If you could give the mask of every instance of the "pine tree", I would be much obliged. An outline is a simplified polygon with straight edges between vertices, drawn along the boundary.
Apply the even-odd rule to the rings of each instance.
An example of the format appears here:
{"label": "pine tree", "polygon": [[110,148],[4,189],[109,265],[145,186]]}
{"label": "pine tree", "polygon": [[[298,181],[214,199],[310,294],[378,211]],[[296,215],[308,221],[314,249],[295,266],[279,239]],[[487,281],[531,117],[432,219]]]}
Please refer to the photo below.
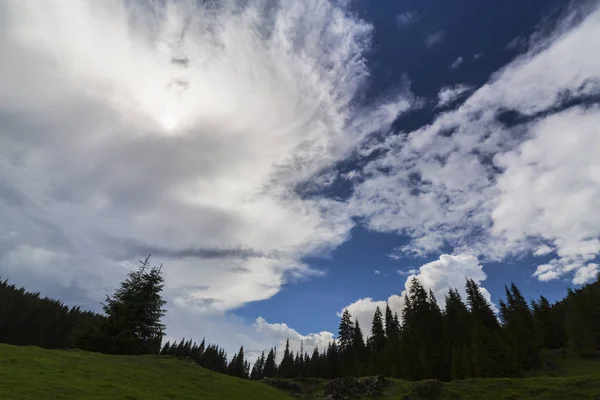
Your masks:
{"label": "pine tree", "polygon": [[339,349],[335,341],[329,343],[326,355],[327,366],[326,371],[326,378],[331,379],[335,378],[340,376],[339,361]]}
{"label": "pine tree", "polygon": [[251,371],[250,375],[250,379],[253,380],[258,380],[263,378],[264,372],[264,368],[266,359],[265,356],[265,352],[263,351],[260,356],[254,364]]}
{"label": "pine tree", "polygon": [[500,302],[500,313],[503,323],[504,335],[512,365],[515,372],[530,369],[539,365],[540,355],[533,316],[528,304],[515,284],[512,283],[510,289],[505,286],[507,303]]}
{"label": "pine tree", "polygon": [[137,271],[130,272],[127,278],[114,293],[112,297],[107,296],[103,308],[108,318],[103,330],[109,338],[110,346],[106,351],[119,354],[143,354],[147,353],[158,354],[165,328],[160,321],[165,314],[164,306],[166,302],[162,299],[161,294],[164,284],[164,280],[162,276],[162,265],[158,268],[154,267],[147,270],[149,266],[149,255],[144,261],[140,261],[141,265]]}
{"label": "pine tree", "polygon": [[167,341],[161,350],[160,354],[162,355],[166,355],[169,354],[170,348],[171,346],[169,341]]}
{"label": "pine tree", "polygon": [[398,331],[397,333],[396,325],[394,321],[394,316],[389,306],[390,305],[386,303],[385,316],[385,331],[386,339],[389,340],[395,340],[397,337]]}
{"label": "pine tree", "polygon": [[233,375],[242,378],[247,378],[246,367],[246,362],[244,354],[244,350],[243,346],[241,346],[238,352],[234,357],[234,361],[232,361],[233,365]]}
{"label": "pine tree", "polygon": [[272,347],[267,356],[264,366],[263,373],[263,377],[267,378],[271,378],[274,377],[277,373],[275,351]]}
{"label": "pine tree", "polygon": [[510,360],[505,356],[506,350],[500,329],[500,325],[494,313],[490,304],[483,295],[480,288],[476,282],[471,279],[467,279],[466,285],[467,301],[469,308],[471,324],[470,331],[471,350],[470,353],[471,375],[475,377],[496,377],[504,375],[511,369]]}
{"label": "pine tree", "polygon": [[372,322],[370,342],[373,348],[373,350],[380,351],[382,350],[385,344],[385,332],[382,313],[379,307],[377,305]]}
{"label": "pine tree", "polygon": [[289,345],[289,339],[287,339],[285,348],[282,360],[279,367],[279,373],[282,377],[287,378],[292,378],[294,375],[294,358]]}
{"label": "pine tree", "polygon": [[343,312],[339,326],[338,334],[338,338],[339,348],[342,353],[352,347],[354,332],[354,324],[350,313],[347,308]]}
{"label": "pine tree", "polygon": [[318,377],[322,377],[321,368],[321,358],[318,347],[316,345],[313,350],[312,356],[310,357],[308,373],[308,376],[311,377],[317,378]]}
{"label": "pine tree", "polygon": [[469,312],[460,295],[456,289],[450,289],[445,298],[445,309],[443,319],[443,326],[445,345],[446,349],[444,359],[446,371],[450,371],[449,379],[462,379],[469,376],[469,366],[468,355],[470,343],[470,325]]}

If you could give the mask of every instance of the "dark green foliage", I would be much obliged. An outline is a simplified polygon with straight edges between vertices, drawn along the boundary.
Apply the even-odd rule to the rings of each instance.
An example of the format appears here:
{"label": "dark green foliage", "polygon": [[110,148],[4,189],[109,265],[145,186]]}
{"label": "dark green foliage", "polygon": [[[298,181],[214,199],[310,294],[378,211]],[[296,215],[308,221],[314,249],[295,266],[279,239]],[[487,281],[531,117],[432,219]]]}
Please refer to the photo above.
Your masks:
{"label": "dark green foliage", "polygon": [[[161,270],[162,266],[149,268],[149,255],[144,261],[140,261],[141,265],[137,271],[131,271],[126,280],[121,283],[119,288],[115,290],[113,296],[107,296],[103,307],[107,317],[101,328],[102,333],[107,336],[107,346],[99,350],[107,353],[124,354],[159,354],[165,327],[160,321],[165,314],[163,307],[166,303],[162,298],[161,293],[164,286],[164,281]],[[184,352],[189,353],[191,349],[191,340],[184,344]]]}
{"label": "dark green foliage", "polygon": [[90,332],[104,317],[88,311],[83,311],[78,307],[70,308],[57,300],[41,297],[39,293],[28,292],[24,289],[9,285],[7,280],[0,282],[0,342],[17,345],[35,345],[45,348],[52,349],[70,347],[73,343],[74,336],[77,332],[79,327],[79,332]]}
{"label": "dark green foliage", "polygon": [[383,320],[383,316],[381,311],[379,307],[376,307],[372,323],[371,332],[370,344],[370,348],[374,351],[381,351],[384,347],[386,338]]}
{"label": "dark green foliage", "polygon": [[538,366],[540,361],[540,348],[536,332],[534,318],[527,302],[513,282],[510,288],[505,288],[507,302],[500,301],[501,314],[500,314],[503,324],[504,333],[503,334],[511,365],[515,368],[515,372],[531,369]]}
{"label": "dark green foliage", "polygon": [[505,299],[499,301],[500,312],[498,317],[475,281],[466,280],[466,305],[457,290],[450,288],[442,311],[432,292],[428,292],[416,278],[412,280],[406,293],[402,322],[387,304],[384,312],[377,306],[371,325],[371,334],[366,343],[358,320],[354,320],[347,309],[342,315],[337,340],[330,342],[324,351],[314,348],[311,355],[305,352],[303,342],[299,352],[293,353],[288,339],[278,367],[276,348],[262,353],[251,369],[242,346],[229,362],[225,350],[213,344],[197,343],[188,338],[166,343],[160,348],[164,327],[160,322],[164,312],[161,294],[163,281],[160,268],[150,268],[146,259],[139,270],[131,273],[104,305],[105,315],[82,311],[78,308],[69,308],[54,300],[40,297],[39,293],[29,293],[0,281],[0,341],[23,345],[33,344],[49,348],[78,347],[85,350],[117,354],[158,354],[187,359],[214,371],[256,380],[280,376],[284,378],[332,378],[381,374],[411,380],[438,379],[443,381],[473,377],[508,377],[529,375],[532,369],[550,364],[540,358],[541,350],[555,349],[559,352],[589,359],[600,358],[600,281],[569,291],[566,298],[552,305],[543,297],[529,304],[514,283],[506,288]]}
{"label": "dark green foliage", "polygon": [[249,363],[245,359],[243,345],[238,352],[234,355],[227,368],[227,374],[234,376],[241,378],[249,378]]}
{"label": "dark green foliage", "polygon": [[275,349],[271,348],[266,359],[263,370],[263,377],[267,378],[271,378],[275,376],[277,373],[276,360],[276,356]]}
{"label": "dark green foliage", "polygon": [[264,368],[266,360],[264,351],[263,351],[260,356],[254,364],[251,371],[250,375],[250,379],[254,380],[258,380],[263,378],[264,376]]}
{"label": "dark green foliage", "polygon": [[289,347],[289,338],[286,342],[284,353],[279,367],[279,376],[286,378],[291,378],[295,376],[294,365],[294,357]]}
{"label": "dark green foliage", "polygon": [[407,367],[405,372],[407,377],[415,380],[444,375],[443,364],[443,358],[439,356],[444,354],[443,329],[442,313],[432,293],[427,293],[419,281],[415,277],[411,282],[408,292],[407,303],[403,312],[403,319],[402,348]]}
{"label": "dark green foliage", "polygon": [[355,320],[354,325],[353,337],[352,342],[352,370],[351,374],[355,376],[362,376],[365,374],[368,360],[367,353],[366,345],[365,345],[363,333],[358,320]]}
{"label": "dark green foliage", "polygon": [[342,315],[339,327],[338,334],[338,341],[340,352],[344,352],[351,349],[353,343],[354,331],[354,324],[351,318],[349,311],[345,309]]}

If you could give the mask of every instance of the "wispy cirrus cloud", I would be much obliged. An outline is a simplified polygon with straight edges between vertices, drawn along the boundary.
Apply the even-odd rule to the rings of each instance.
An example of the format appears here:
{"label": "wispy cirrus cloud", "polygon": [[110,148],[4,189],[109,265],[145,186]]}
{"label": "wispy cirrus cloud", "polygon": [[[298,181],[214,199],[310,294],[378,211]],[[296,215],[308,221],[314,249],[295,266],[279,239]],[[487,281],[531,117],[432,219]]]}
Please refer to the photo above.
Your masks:
{"label": "wispy cirrus cloud", "polygon": [[418,14],[416,11],[412,10],[413,11],[406,11],[401,13],[396,16],[396,25],[401,29],[409,28],[409,27],[414,25],[418,22],[419,18]]}
{"label": "wispy cirrus cloud", "polygon": [[447,86],[441,88],[438,94],[438,100],[437,107],[440,108],[446,107],[455,103],[458,99],[462,97],[474,89],[473,86],[462,84],[458,84],[454,86]]}
{"label": "wispy cirrus cloud", "polygon": [[441,30],[428,34],[426,37],[424,42],[428,48],[430,48],[442,42],[446,36],[446,32]]}
{"label": "wispy cirrus cloud", "polygon": [[370,48],[372,27],[335,2],[320,0],[272,5],[259,1],[225,1],[214,7],[191,2],[81,1],[44,1],[34,4],[13,0],[0,3],[0,76],[0,167],[1,273],[11,264],[19,267],[15,282],[56,295],[67,290],[83,298],[100,300],[135,264],[136,259],[151,252],[164,266],[169,314],[186,309],[199,313],[224,313],[249,302],[270,298],[289,280],[319,274],[302,257],[325,254],[346,239],[353,224],[338,200],[298,195],[294,190],[346,155],[369,134],[388,128],[397,116],[412,107],[412,98],[406,91],[365,106],[360,96],[370,74],[363,54]]}

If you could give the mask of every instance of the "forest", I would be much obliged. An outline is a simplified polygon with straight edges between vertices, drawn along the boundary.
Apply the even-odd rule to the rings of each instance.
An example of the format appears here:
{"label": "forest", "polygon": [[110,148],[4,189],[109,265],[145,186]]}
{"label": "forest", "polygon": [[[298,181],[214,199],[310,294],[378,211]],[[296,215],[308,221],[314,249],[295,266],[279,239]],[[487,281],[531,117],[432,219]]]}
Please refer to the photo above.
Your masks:
{"label": "forest", "polygon": [[568,290],[564,299],[553,304],[543,297],[528,302],[514,282],[505,288],[504,298],[498,302],[498,313],[486,299],[475,281],[467,279],[465,300],[456,289],[451,289],[441,303],[417,279],[413,279],[405,296],[405,306],[400,316],[388,306],[383,310],[376,308],[370,327],[361,327],[347,310],[342,313],[337,337],[326,348],[292,352],[288,340],[283,350],[274,348],[264,351],[252,366],[242,348],[229,359],[224,349],[202,339],[199,344],[191,339],[162,343],[166,327],[161,322],[166,304],[161,295],[164,284],[161,267],[150,267],[149,257],[142,261],[139,269],[129,273],[127,278],[102,304],[103,314],[80,309],[9,284],[8,280],[0,281],[0,343],[19,345],[34,345],[49,349],[76,348],[100,353],[129,355],[156,354],[189,359],[208,369],[246,379],[311,377],[330,379],[342,376],[380,375],[411,380],[433,378],[444,381],[475,377],[522,377],[530,370],[543,367],[543,350],[560,349],[566,355],[584,358],[600,358],[600,276],[592,283]]}

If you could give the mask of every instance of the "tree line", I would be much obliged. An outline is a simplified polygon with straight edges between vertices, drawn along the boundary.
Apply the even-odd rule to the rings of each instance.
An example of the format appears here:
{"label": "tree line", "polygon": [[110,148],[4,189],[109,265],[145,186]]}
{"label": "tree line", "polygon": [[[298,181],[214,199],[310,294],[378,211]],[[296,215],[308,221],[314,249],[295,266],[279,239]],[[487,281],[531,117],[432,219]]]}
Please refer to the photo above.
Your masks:
{"label": "tree line", "polygon": [[466,280],[466,297],[464,301],[457,289],[450,289],[444,300],[444,308],[440,307],[433,293],[425,289],[418,279],[413,279],[404,298],[405,307],[400,318],[387,304],[384,310],[376,308],[370,328],[370,335],[366,341],[360,323],[346,309],[342,314],[336,339],[323,349],[314,348],[311,355],[301,350],[295,354],[290,350],[288,340],[280,362],[276,365],[277,351],[274,347],[259,357],[248,376],[251,380],[279,376],[284,378],[309,377],[330,379],[342,376],[361,376],[378,374],[411,380],[434,378],[442,380],[462,379],[472,377],[522,377],[526,371],[541,367],[543,362],[542,349],[562,349],[573,356],[588,358],[600,358],[600,274],[596,281],[575,290],[569,289],[564,299],[552,305],[545,297],[528,302],[514,283],[505,288],[505,298],[499,301],[499,310],[497,314],[483,295],[480,286],[473,280]]}
{"label": "tree line", "polygon": [[565,299],[552,304],[544,297],[528,302],[514,283],[506,288],[497,314],[475,281],[467,279],[465,300],[455,288],[450,289],[441,308],[432,292],[425,289],[418,279],[413,278],[404,297],[405,306],[400,316],[388,307],[375,309],[367,340],[358,321],[346,309],[342,314],[336,339],[321,349],[315,347],[310,354],[301,346],[301,350],[293,353],[288,340],[281,356],[275,347],[263,352],[252,366],[242,348],[229,360],[224,349],[215,344],[207,344],[204,339],[198,344],[190,339],[162,345],[165,327],[161,322],[166,304],[161,295],[164,284],[161,267],[150,267],[148,256],[102,304],[104,313],[100,314],[67,306],[60,302],[0,281],[0,342],[17,345],[35,345],[49,349],[73,348],[110,354],[158,354],[189,359],[208,369],[247,379],[311,377],[329,379],[341,376],[383,375],[412,380],[431,378],[447,380],[475,377],[519,377],[527,371],[542,366],[542,349],[563,349],[578,357],[598,357],[600,353],[600,275],[596,282],[568,291]]}

